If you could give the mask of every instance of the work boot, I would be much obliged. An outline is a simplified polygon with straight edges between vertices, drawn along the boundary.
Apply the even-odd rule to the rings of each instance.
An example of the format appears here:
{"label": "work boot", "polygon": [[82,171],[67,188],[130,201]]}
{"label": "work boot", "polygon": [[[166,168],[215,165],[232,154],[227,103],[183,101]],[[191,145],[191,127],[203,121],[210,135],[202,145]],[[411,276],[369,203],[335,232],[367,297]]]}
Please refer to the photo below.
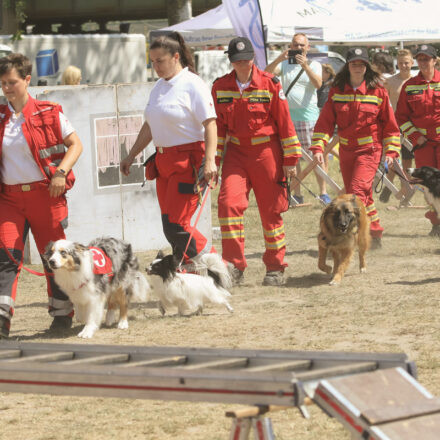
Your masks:
{"label": "work boot", "polygon": [[0,340],[3,339],[7,339],[9,335],[10,322],[6,317],[2,316],[0,316]]}
{"label": "work boot", "polygon": [[440,237],[440,224],[438,225],[432,225],[432,228],[430,232],[429,231],[429,236],[434,237]]}
{"label": "work boot", "polygon": [[387,203],[389,200],[392,193],[390,189],[388,187],[384,187],[379,197],[379,200],[384,203]]}
{"label": "work boot", "polygon": [[286,284],[286,279],[285,281],[284,273],[281,271],[268,271],[265,276],[262,283],[263,286],[282,286]]}
{"label": "work boot", "polygon": [[244,282],[244,272],[235,267],[232,263],[228,262],[227,267],[229,273],[231,277],[233,287],[234,286],[239,286],[243,284]]}
{"label": "work boot", "polygon": [[72,317],[68,316],[55,316],[50,326],[49,330],[61,330],[70,329],[72,326]]}
{"label": "work boot", "polygon": [[382,242],[381,237],[372,237],[370,249],[373,250],[379,249],[382,248]]}

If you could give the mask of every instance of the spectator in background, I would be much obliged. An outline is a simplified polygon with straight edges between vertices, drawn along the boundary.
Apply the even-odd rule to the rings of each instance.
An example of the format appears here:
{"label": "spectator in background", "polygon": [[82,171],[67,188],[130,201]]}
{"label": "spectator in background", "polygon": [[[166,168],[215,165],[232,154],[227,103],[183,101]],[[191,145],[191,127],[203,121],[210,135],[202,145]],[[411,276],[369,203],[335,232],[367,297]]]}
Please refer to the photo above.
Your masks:
{"label": "spectator in background", "polygon": [[323,163],[323,149],[332,136],[337,124],[340,143],[339,153],[340,161],[340,166],[346,193],[351,194],[356,194],[363,202],[370,220],[370,233],[373,239],[372,247],[381,247],[381,239],[383,231],[374,202],[372,184],[384,150],[386,163],[391,164],[394,158],[399,156],[400,146],[399,130],[389,100],[388,93],[381,84],[380,74],[372,68],[369,62],[368,54],[366,48],[353,48],[348,51],[345,65],[336,76],[327,101],[322,110],[316,125],[311,149],[318,163]]}
{"label": "spectator in background", "polygon": [[[403,134],[413,147],[416,167],[429,166],[440,169],[440,100],[437,92],[440,81],[440,72],[434,68],[437,58],[437,52],[434,46],[423,44],[417,48],[415,56],[419,69],[419,74],[405,82],[402,87],[395,112],[397,121]],[[425,217],[431,221],[432,229],[428,235],[433,236],[440,236],[440,220],[435,210],[433,207],[425,213]]]}
{"label": "spectator in background", "polygon": [[391,54],[381,51],[383,52],[375,52],[372,58],[372,65],[373,69],[377,71],[385,79],[391,77],[395,73],[394,64],[394,60]]}
{"label": "spectator in background", "polygon": [[[414,63],[410,50],[404,49],[398,51],[397,56],[397,64],[399,71],[398,73],[386,79],[384,86],[389,93],[390,101],[394,111],[396,111],[397,102],[403,85],[407,80],[411,78],[411,69]],[[403,170],[411,167],[414,156],[412,152],[412,145],[401,135],[401,142],[402,146],[401,151],[402,164]],[[391,194],[391,190],[385,186],[380,195],[379,200],[385,203],[388,202]],[[387,176],[391,182],[394,180],[395,174],[391,167]]]}
{"label": "spectator in background", "polygon": [[[287,95],[288,104],[289,104],[290,115],[300,142],[303,149],[308,151],[311,145],[311,140],[315,123],[318,118],[319,114],[317,91],[322,85],[322,67],[320,63],[316,61],[308,61],[307,56],[310,46],[307,36],[302,33],[298,33],[293,36],[290,46],[290,50],[300,50],[303,52],[295,56],[296,64],[289,64],[288,59],[288,49],[283,52],[271,63],[266,67],[266,71],[280,76],[283,88],[286,93],[291,83],[297,79],[296,82]],[[315,172],[320,191],[320,198],[325,204],[330,203],[331,200],[327,193],[325,180]],[[295,190],[294,198],[298,204],[303,203],[303,197],[301,194],[301,185],[296,185]],[[298,161],[297,170],[298,175],[301,169]],[[328,172],[324,164],[322,164],[324,171]]]}
{"label": "spectator in background", "polygon": [[61,84],[64,85],[79,85],[82,79],[82,76],[81,71],[78,67],[71,65],[64,70],[64,71],[62,75],[62,80]]}
{"label": "spectator in background", "polygon": [[322,64],[322,86],[317,90],[318,104],[319,109],[323,109],[322,108],[327,100],[329,92],[336,74],[335,70],[333,68],[330,64]]}

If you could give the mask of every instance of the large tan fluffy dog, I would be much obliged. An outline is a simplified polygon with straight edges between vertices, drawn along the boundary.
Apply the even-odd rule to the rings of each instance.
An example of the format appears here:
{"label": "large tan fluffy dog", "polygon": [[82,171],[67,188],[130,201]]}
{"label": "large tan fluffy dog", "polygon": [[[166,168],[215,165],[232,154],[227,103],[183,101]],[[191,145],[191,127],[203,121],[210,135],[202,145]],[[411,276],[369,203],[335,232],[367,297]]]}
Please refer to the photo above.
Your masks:
{"label": "large tan fluffy dog", "polygon": [[[355,247],[358,246],[359,250],[359,264],[361,273],[366,272],[366,268],[365,255],[370,245],[369,220],[364,206],[360,199],[356,196],[351,194],[344,194],[334,199],[323,211],[320,221],[320,225],[321,231],[318,236],[319,254],[318,266],[320,270],[333,275],[330,285],[339,284],[351,260]],[[325,263],[328,251],[332,254],[334,263],[333,272],[331,267]]]}

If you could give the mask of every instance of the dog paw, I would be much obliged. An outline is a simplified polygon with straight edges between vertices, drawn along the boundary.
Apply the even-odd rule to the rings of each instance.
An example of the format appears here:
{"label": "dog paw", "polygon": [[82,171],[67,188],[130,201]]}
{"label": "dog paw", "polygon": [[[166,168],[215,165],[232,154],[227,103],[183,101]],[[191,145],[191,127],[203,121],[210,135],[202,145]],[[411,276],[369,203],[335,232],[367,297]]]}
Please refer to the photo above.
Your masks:
{"label": "dog paw", "polygon": [[118,329],[128,329],[129,325],[128,327],[128,322],[126,318],[122,319],[118,322]]}
{"label": "dog paw", "polygon": [[86,338],[84,339],[92,338],[94,334],[98,328],[96,325],[86,325],[83,329],[77,336],[81,338]]}
{"label": "dog paw", "polygon": [[360,267],[360,273],[366,273],[367,272],[367,268],[366,267],[362,267],[361,269]]}
{"label": "dog paw", "polygon": [[334,278],[334,279],[331,280],[329,284],[330,285],[338,285],[340,284],[340,280]]}

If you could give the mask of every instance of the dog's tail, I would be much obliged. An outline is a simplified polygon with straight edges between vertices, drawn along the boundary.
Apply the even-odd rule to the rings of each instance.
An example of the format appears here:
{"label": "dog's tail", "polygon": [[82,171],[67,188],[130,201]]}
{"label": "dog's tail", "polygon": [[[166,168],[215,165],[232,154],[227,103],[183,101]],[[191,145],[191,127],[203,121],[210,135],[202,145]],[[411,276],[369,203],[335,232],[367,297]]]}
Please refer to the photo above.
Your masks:
{"label": "dog's tail", "polygon": [[134,274],[131,284],[131,296],[130,300],[136,302],[146,302],[152,300],[152,290],[150,285],[147,280],[141,272],[137,271]]}
{"label": "dog's tail", "polygon": [[206,266],[208,271],[208,275],[212,277],[216,284],[227,290],[229,290],[232,286],[232,281],[231,276],[227,268],[220,255],[215,253],[208,253],[200,256],[200,263]]}

